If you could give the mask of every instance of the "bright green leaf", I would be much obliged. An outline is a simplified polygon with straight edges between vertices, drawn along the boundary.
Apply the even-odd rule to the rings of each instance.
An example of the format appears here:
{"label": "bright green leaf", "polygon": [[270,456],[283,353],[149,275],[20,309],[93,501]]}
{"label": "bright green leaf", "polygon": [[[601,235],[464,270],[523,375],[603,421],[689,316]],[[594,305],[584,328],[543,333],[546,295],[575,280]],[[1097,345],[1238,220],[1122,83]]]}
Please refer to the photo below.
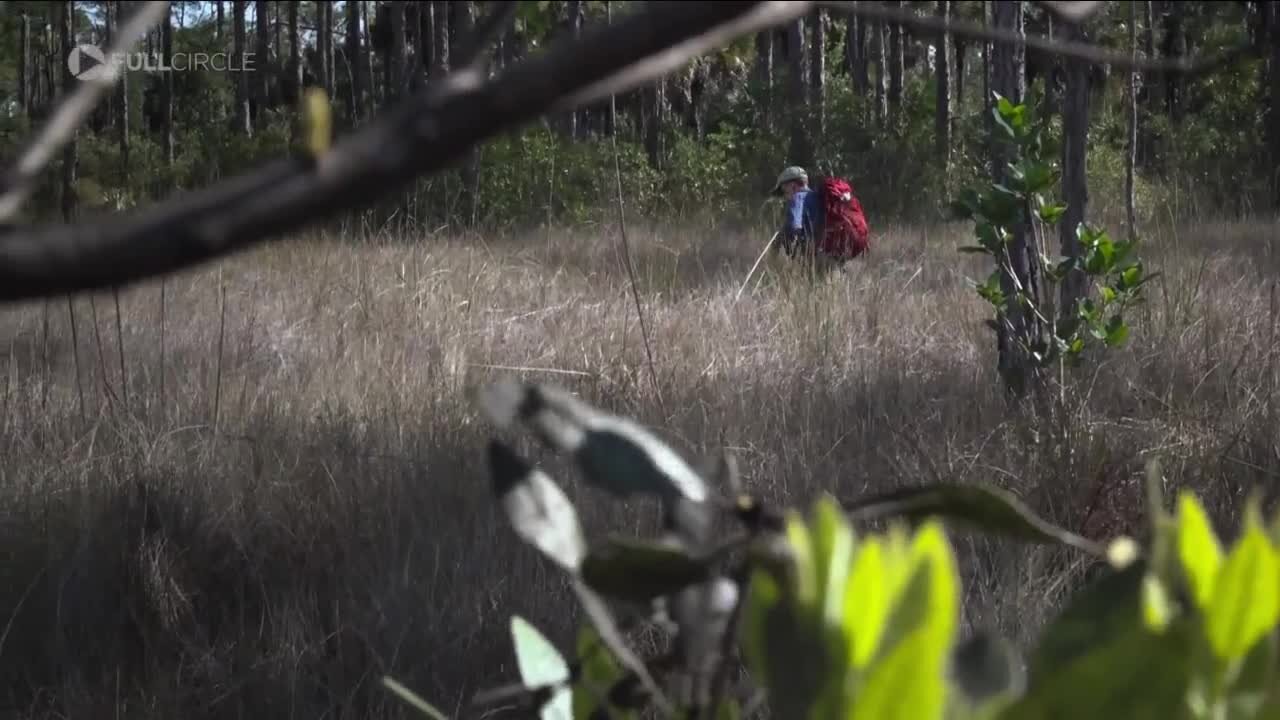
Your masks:
{"label": "bright green leaf", "polygon": [[1181,566],[1189,584],[1192,597],[1201,611],[1208,607],[1214,591],[1214,583],[1222,563],[1222,548],[1199,501],[1191,494],[1184,491],[1179,497],[1177,536],[1178,553]]}
{"label": "bright green leaf", "polygon": [[1206,629],[1212,649],[1220,660],[1233,661],[1243,657],[1263,635],[1274,628],[1280,615],[1280,564],[1275,549],[1260,528],[1252,527],[1245,530],[1242,538],[1228,554],[1217,576],[1207,614]]}
{"label": "bright green leaf", "polygon": [[1104,338],[1106,343],[1109,347],[1118,347],[1124,344],[1128,337],[1129,333],[1129,329],[1120,315],[1114,315],[1108,322],[1106,326]]}

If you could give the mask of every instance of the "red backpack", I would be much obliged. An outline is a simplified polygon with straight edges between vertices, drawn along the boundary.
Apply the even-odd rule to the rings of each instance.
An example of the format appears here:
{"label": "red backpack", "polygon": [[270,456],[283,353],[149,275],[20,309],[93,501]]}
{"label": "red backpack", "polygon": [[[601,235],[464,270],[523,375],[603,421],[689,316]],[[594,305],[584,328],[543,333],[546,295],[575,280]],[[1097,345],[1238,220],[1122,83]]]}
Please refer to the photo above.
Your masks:
{"label": "red backpack", "polygon": [[842,178],[832,176],[822,179],[820,187],[824,216],[823,236],[819,246],[820,251],[834,258],[845,259],[857,257],[869,249],[869,229],[863,209],[850,184]]}

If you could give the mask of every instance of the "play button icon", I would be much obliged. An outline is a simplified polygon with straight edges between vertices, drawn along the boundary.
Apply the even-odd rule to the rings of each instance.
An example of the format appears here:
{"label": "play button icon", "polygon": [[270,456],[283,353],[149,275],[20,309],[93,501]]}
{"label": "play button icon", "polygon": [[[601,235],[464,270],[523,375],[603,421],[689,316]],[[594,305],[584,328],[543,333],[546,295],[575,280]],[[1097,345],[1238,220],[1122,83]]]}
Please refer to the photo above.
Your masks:
{"label": "play button icon", "polygon": [[82,81],[92,82],[99,81],[109,81],[114,79],[114,67],[107,62],[104,52],[97,47],[92,45],[78,45],[70,53],[67,62],[69,70],[74,77]]}

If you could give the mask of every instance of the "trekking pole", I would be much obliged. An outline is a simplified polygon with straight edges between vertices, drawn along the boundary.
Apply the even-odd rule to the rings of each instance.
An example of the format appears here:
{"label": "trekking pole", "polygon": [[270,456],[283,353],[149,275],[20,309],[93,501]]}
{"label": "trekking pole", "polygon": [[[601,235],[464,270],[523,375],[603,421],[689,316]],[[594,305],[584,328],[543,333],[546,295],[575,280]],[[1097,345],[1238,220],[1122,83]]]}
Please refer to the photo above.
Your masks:
{"label": "trekking pole", "polygon": [[749,283],[751,278],[770,249],[780,233],[780,231],[774,233],[757,259],[740,288],[735,298],[735,302],[740,298],[743,292]]}

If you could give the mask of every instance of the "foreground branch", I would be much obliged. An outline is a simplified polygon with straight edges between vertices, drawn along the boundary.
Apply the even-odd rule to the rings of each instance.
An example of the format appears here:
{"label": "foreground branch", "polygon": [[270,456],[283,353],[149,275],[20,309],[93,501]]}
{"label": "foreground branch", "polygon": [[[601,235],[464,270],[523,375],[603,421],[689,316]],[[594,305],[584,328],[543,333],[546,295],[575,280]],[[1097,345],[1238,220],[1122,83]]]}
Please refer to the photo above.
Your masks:
{"label": "foreground branch", "polygon": [[405,186],[418,176],[450,166],[479,142],[561,108],[593,102],[649,83],[694,57],[737,37],[796,18],[812,9],[812,2],[725,2],[703,3],[654,2],[616,25],[594,28],[575,43],[562,43],[515,66],[485,86],[476,72],[458,73],[385,113],[320,158],[298,157],[277,161],[255,172],[141,212],[73,225],[19,230],[0,238],[0,300],[15,301],[123,285],[183,269],[285,234],[374,201]]}

